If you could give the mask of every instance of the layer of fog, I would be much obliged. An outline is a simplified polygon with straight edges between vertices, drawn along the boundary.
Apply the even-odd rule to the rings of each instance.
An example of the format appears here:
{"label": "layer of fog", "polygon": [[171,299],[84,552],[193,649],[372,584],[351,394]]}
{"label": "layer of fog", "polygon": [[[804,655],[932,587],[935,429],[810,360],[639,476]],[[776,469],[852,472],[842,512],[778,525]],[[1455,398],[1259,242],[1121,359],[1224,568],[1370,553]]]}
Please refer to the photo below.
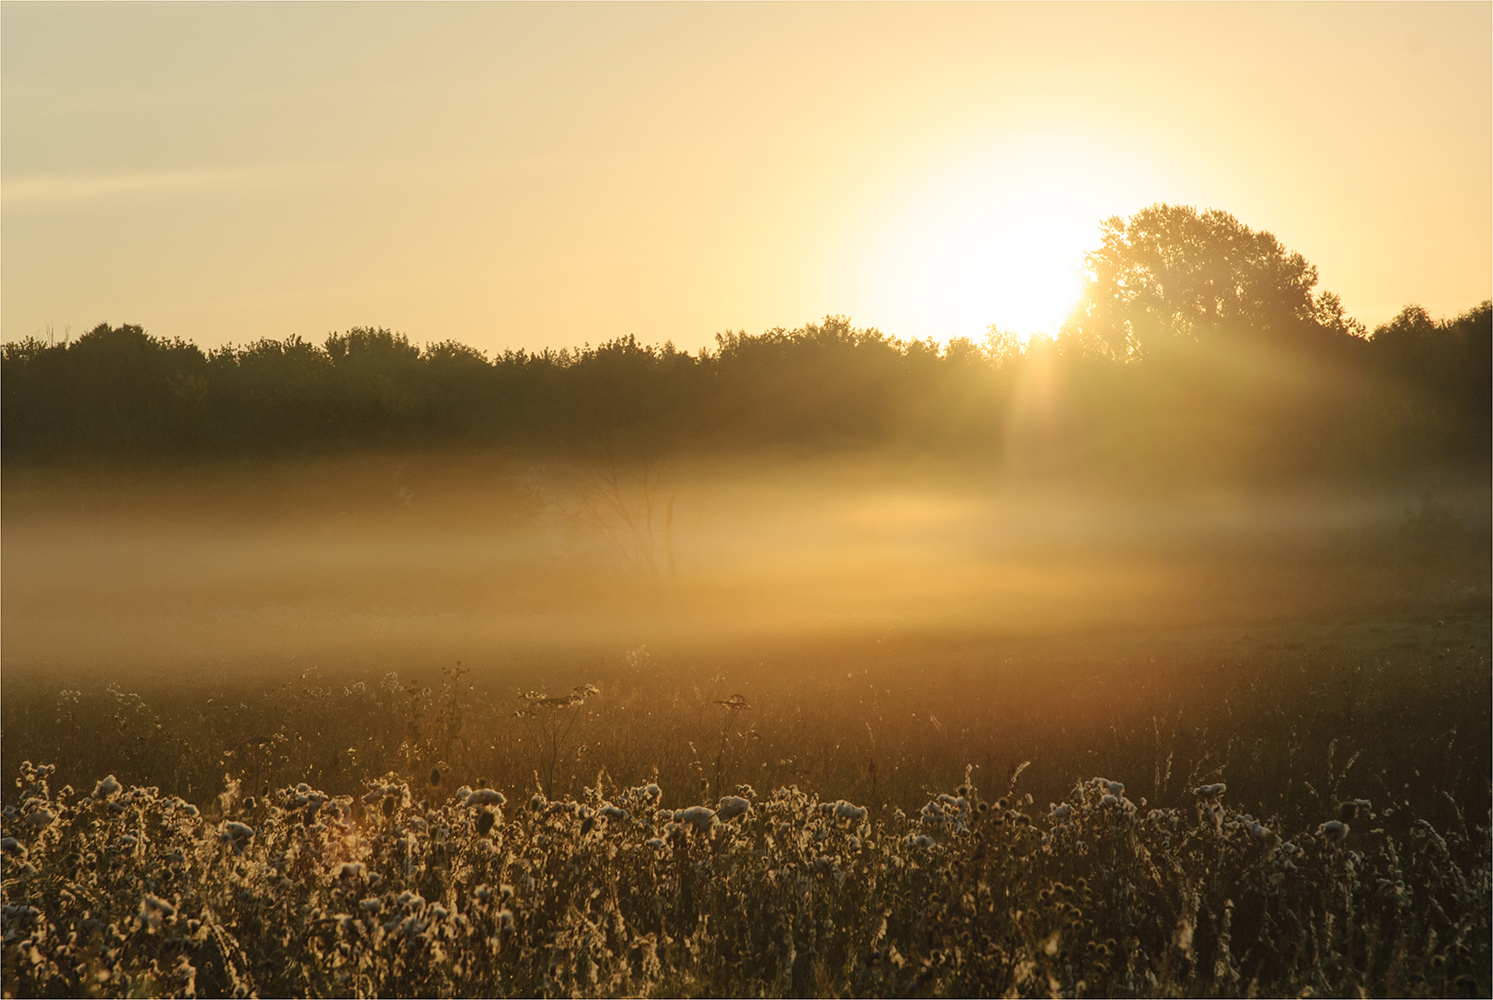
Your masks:
{"label": "layer of fog", "polygon": [[1011,482],[967,468],[880,458],[620,461],[537,465],[495,455],[390,456],[149,471],[9,470],[3,485],[3,654],[6,670],[162,667],[190,672],[206,665],[311,663],[374,670],[408,662],[481,664],[534,651],[606,656],[639,646],[868,635],[1004,636],[1264,621],[1323,614],[1370,614],[1431,601],[1486,602],[1488,492],[1444,483],[1430,499],[1418,490],[1114,491],[1095,486]]}

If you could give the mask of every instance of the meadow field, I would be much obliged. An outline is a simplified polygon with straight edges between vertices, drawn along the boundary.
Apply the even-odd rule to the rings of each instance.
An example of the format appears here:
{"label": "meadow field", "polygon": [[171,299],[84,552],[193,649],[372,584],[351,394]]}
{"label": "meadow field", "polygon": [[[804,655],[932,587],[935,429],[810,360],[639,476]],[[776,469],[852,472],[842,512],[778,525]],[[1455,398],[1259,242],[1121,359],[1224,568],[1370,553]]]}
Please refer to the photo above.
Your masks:
{"label": "meadow field", "polygon": [[900,459],[674,463],[649,470],[408,455],[154,470],[33,470],[7,475],[5,500],[4,981],[5,995],[1485,995],[1490,987],[1490,663],[1485,496],[1476,486],[1415,492],[1107,490],[1102,499]]}
{"label": "meadow field", "polygon": [[1493,997],[1493,287],[1493,4],[54,4],[0,3],[0,997]]}

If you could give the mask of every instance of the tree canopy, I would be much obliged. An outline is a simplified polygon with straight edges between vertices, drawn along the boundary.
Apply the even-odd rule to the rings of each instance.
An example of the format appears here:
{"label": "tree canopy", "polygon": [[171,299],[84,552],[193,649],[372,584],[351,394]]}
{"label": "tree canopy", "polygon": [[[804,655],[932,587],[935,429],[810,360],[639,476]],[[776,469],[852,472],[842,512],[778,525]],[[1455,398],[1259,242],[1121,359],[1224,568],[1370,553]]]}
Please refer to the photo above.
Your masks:
{"label": "tree canopy", "polygon": [[75,456],[213,455],[478,445],[559,453],[606,449],[893,446],[961,451],[983,462],[1066,468],[1128,469],[1140,474],[1213,468],[1295,475],[1321,469],[1382,471],[1428,463],[1489,462],[1493,309],[1488,301],[1453,319],[1437,320],[1413,305],[1369,336],[1330,293],[1316,290],[1317,272],[1303,257],[1225,213],[1157,204],[1129,218],[1107,220],[1083,301],[1057,340],[1025,343],[994,329],[984,343],[902,340],[836,315],[793,329],[718,334],[715,347],[694,354],[624,336],[593,347],[488,355],[453,340],[419,347],[401,333],[364,326],[329,335],[320,345],[296,336],[204,351],[189,343],[153,337],[138,325],[100,325],[70,343],[22,339],[0,349],[0,433],[5,461],[46,461]]}
{"label": "tree canopy", "polygon": [[1145,358],[1180,340],[1212,340],[1224,337],[1252,336],[1282,342],[1299,342],[1346,334],[1362,336],[1364,327],[1345,317],[1339,297],[1327,292],[1314,293],[1318,272],[1301,254],[1289,251],[1271,233],[1246,226],[1228,212],[1157,203],[1126,219],[1116,216],[1102,223],[1102,245],[1085,257],[1091,275],[1067,333],[1076,341],[1120,359]]}

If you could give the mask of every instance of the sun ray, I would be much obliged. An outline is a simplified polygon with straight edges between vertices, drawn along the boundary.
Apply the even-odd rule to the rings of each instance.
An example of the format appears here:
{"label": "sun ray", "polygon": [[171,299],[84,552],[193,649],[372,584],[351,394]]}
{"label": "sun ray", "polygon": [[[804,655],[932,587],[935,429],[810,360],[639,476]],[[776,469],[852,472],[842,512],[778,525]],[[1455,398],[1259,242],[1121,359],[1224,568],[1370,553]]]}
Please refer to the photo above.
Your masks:
{"label": "sun ray", "polygon": [[904,184],[898,205],[878,230],[866,237],[853,277],[857,315],[898,335],[944,341],[960,336],[978,339],[992,323],[1024,340],[1037,333],[1054,333],[1075,305],[1084,283],[1084,254],[1097,245],[1100,220],[1143,202],[1142,186],[1125,166],[1049,139],[1031,141],[1047,150],[1018,157],[994,155],[971,157],[954,167],[927,171],[917,183]]}

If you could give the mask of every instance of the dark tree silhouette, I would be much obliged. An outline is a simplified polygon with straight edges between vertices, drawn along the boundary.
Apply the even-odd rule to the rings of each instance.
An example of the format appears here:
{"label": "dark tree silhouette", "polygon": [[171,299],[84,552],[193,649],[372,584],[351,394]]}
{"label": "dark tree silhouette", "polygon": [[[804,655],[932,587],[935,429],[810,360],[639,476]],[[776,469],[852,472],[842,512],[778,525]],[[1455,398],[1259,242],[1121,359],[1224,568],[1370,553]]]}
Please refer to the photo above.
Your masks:
{"label": "dark tree silhouette", "polygon": [[1493,302],[1486,301],[1454,318],[1436,321],[1419,305],[1408,306],[1393,320],[1376,328],[1369,346],[1374,369],[1386,391],[1381,394],[1377,422],[1386,427],[1385,434],[1399,440],[1401,449],[1414,449],[1424,456],[1488,455],[1493,444],[1493,331]]}
{"label": "dark tree silhouette", "polygon": [[1106,221],[1084,300],[1059,338],[1026,344],[993,328],[985,343],[904,341],[836,315],[792,330],[726,333],[697,354],[641,343],[631,335],[581,349],[506,352],[494,359],[452,340],[420,348],[387,328],[357,327],[315,343],[296,337],[202,351],[187,342],[154,338],[138,325],[100,326],[72,342],[18,341],[0,350],[0,452],[7,462],[178,454],[199,456],[472,446],[581,458],[596,467],[629,461],[650,468],[677,450],[899,448],[959,453],[975,462],[1063,475],[1092,471],[1142,477],[1396,475],[1433,464],[1485,467],[1490,459],[1493,315],[1489,302],[1447,321],[1412,305],[1368,338],[1332,294],[1316,291],[1317,271],[1267,232],[1252,230],[1227,213],[1157,204],[1129,218]]}
{"label": "dark tree silhouette", "polygon": [[270,451],[308,447],[326,433],[331,405],[327,389],[333,366],[325,351],[295,335],[283,341],[260,339],[241,348],[227,346],[211,353],[208,366],[210,434],[216,442],[233,441],[250,451]]}
{"label": "dark tree silhouette", "polygon": [[1144,358],[1179,341],[1250,335],[1286,342],[1337,334],[1363,334],[1363,327],[1345,317],[1339,298],[1328,292],[1313,294],[1318,271],[1298,253],[1288,252],[1271,233],[1251,229],[1226,212],[1158,203],[1126,219],[1116,216],[1102,223],[1102,246],[1085,257],[1092,276],[1068,329],[1068,337],[1088,349],[1122,359]]}
{"label": "dark tree silhouette", "polygon": [[206,356],[193,344],[150,337],[141,326],[100,324],[69,344],[45,344],[34,338],[4,347],[3,417],[6,446],[19,439],[56,451],[84,448],[106,449],[122,455],[190,447],[203,435],[208,387]]}

